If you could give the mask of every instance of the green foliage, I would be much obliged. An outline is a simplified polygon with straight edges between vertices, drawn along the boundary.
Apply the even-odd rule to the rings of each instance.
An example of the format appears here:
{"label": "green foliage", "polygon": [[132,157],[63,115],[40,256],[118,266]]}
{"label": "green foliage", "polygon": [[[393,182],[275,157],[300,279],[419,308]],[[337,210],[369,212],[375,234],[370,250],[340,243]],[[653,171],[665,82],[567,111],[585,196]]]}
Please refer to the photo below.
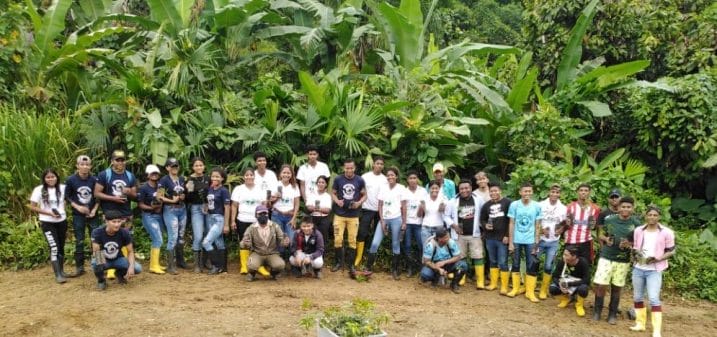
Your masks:
{"label": "green foliage", "polygon": [[46,262],[48,257],[48,250],[44,235],[36,221],[27,221],[18,223],[10,218],[5,214],[0,214],[0,268],[6,268],[14,270],[32,268]]}
{"label": "green foliage", "polygon": [[389,321],[389,315],[376,312],[375,304],[369,300],[358,298],[352,300],[350,305],[338,306],[333,306],[326,309],[319,313],[311,313],[304,316],[300,321],[300,325],[307,330],[313,327],[318,322],[319,326],[330,330],[339,336],[352,337],[365,337],[382,333],[381,327]]}
{"label": "green foliage", "polygon": [[513,45],[517,41],[521,39],[520,30],[522,7],[517,3],[505,3],[505,1],[485,0],[472,1],[458,0],[440,1],[436,10],[436,14],[429,26],[430,32],[436,36],[438,45],[445,46],[463,41],[467,39],[478,42]]}
{"label": "green foliage", "polygon": [[673,199],[672,210],[672,216],[675,220],[674,224],[676,229],[691,229],[712,228],[717,229],[717,203],[709,202],[702,199],[692,199],[681,197]]}
{"label": "green foliage", "polygon": [[696,232],[676,232],[676,244],[677,248],[674,257],[669,260],[669,268],[664,274],[664,288],[673,290],[681,296],[690,299],[706,299],[712,301],[717,301],[717,288],[713,285],[717,284],[717,260],[713,259],[717,251],[717,241],[710,230],[704,230],[700,233]]}

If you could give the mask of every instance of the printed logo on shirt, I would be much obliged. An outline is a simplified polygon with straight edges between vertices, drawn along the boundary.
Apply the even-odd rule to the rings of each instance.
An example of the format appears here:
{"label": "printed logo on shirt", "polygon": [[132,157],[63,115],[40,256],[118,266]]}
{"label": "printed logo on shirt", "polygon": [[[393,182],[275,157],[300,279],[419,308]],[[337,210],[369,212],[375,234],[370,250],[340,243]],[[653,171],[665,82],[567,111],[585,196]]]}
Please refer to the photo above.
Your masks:
{"label": "printed logo on shirt", "polygon": [[209,210],[214,210],[215,208],[215,196],[212,194],[208,194],[207,197],[207,206]]}
{"label": "printed logo on shirt", "polygon": [[519,215],[519,217],[517,221],[516,220],[517,227],[516,225],[516,230],[521,233],[528,233],[530,232],[532,228],[531,219],[529,216],[525,215]]}
{"label": "printed logo on shirt", "polygon": [[106,259],[111,259],[109,260],[115,259],[118,257],[119,249],[118,243],[113,241],[110,241],[104,244],[104,255]]}
{"label": "printed logo on shirt", "polygon": [[506,216],[500,204],[494,204],[489,206],[489,218],[494,218],[502,217]]}
{"label": "printed logo on shirt", "polygon": [[124,180],[118,179],[119,180],[114,180],[112,183],[112,195],[115,196],[119,197],[123,195],[123,190],[127,185],[127,184]]}
{"label": "printed logo on shirt", "polygon": [[475,215],[475,206],[472,206],[468,205],[466,206],[460,206],[458,212],[458,217],[461,219],[473,219]]}
{"label": "printed logo on shirt", "polygon": [[343,187],[343,198],[349,200],[353,200],[355,195],[356,189],[356,187],[352,184],[345,184]]}
{"label": "printed logo on shirt", "polygon": [[87,186],[82,186],[78,188],[77,193],[78,200],[79,200],[81,204],[86,205],[87,205],[91,202],[92,198],[92,190]]}
{"label": "printed logo on shirt", "polygon": [[543,222],[551,224],[552,223],[557,223],[561,221],[560,216],[559,216],[557,211],[557,207],[549,207],[543,209]]}

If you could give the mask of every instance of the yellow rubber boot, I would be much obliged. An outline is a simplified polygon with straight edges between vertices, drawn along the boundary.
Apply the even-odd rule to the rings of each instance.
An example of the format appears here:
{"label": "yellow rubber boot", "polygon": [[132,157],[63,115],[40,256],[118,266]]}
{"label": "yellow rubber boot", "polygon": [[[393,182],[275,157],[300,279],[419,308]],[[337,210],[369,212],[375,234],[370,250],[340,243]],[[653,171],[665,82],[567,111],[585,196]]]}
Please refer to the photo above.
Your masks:
{"label": "yellow rubber boot", "polygon": [[124,257],[128,258],[128,251],[126,247],[127,246],[125,246],[121,248],[121,250],[123,254]]}
{"label": "yellow rubber boot", "polygon": [[566,308],[568,305],[570,301],[570,297],[567,295],[563,294],[561,296],[559,304],[556,306],[559,308]]}
{"label": "yellow rubber boot", "polygon": [[484,290],[485,288],[485,266],[483,265],[477,265],[479,266],[474,266],[474,268],[476,275],[476,288],[479,290]]}
{"label": "yellow rubber boot", "polygon": [[548,289],[550,284],[552,280],[552,276],[551,275],[547,273],[543,273],[543,276],[540,289],[539,295],[538,298],[543,300],[548,298]]}
{"label": "yellow rubber boot", "polygon": [[151,248],[150,253],[150,264],[149,269],[150,273],[159,274],[165,274],[165,271],[161,268],[159,263],[160,253],[160,249],[158,248]]}
{"label": "yellow rubber boot", "polygon": [[511,272],[512,286],[512,290],[508,293],[505,295],[509,297],[514,297],[519,294],[520,284],[520,273],[518,272],[513,272],[512,274]]}
{"label": "yellow rubber boot", "polygon": [[490,268],[490,281],[489,286],[485,289],[491,291],[496,289],[498,285],[499,272],[499,268]]}
{"label": "yellow rubber boot", "polygon": [[537,282],[537,276],[530,275],[526,275],[526,281],[525,279],[526,286],[526,290],[525,297],[529,299],[532,303],[537,303],[541,301],[539,299],[535,297],[535,290]]}
{"label": "yellow rubber boot", "polygon": [[585,316],[584,304],[584,300],[585,298],[578,295],[576,298],[575,307],[577,316],[581,317]]}
{"label": "yellow rubber boot", "polygon": [[269,271],[263,266],[261,266],[257,271],[259,274],[265,277],[269,277],[271,275]]}
{"label": "yellow rubber boot", "polygon": [[636,308],[634,309],[636,317],[634,326],[630,327],[630,330],[635,331],[645,331],[646,329],[646,322],[647,312],[646,308],[642,307],[644,308]]}
{"label": "yellow rubber boot", "polygon": [[651,314],[651,320],[653,332],[652,333],[652,337],[661,337],[662,317],[662,312],[658,312],[652,311]]}
{"label": "yellow rubber boot", "polygon": [[116,271],[113,267],[112,269],[108,269],[106,274],[106,278],[109,280],[114,280],[116,278],[115,271]]}
{"label": "yellow rubber boot", "polygon": [[508,291],[508,287],[510,276],[510,272],[506,271],[500,271],[500,295],[507,295]]}
{"label": "yellow rubber boot", "polygon": [[466,275],[464,274],[459,282],[459,285],[463,286],[465,284],[466,280]]}
{"label": "yellow rubber boot", "polygon": [[359,267],[361,262],[365,245],[365,242],[357,242],[356,251],[356,255],[355,259],[354,264],[355,267]]}
{"label": "yellow rubber boot", "polygon": [[248,272],[247,264],[250,253],[250,250],[241,249],[239,252],[240,258],[240,274],[247,274]]}

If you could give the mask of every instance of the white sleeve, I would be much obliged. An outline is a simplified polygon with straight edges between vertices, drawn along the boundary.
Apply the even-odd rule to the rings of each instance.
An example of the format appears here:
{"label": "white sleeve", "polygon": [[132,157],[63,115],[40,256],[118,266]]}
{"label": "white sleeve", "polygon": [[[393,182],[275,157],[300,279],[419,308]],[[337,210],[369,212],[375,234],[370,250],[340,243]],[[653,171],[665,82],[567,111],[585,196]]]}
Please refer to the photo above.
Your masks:
{"label": "white sleeve", "polygon": [[306,176],[306,173],[305,164],[300,166],[296,176],[296,179],[301,181],[305,181],[306,179],[305,174]]}
{"label": "white sleeve", "polygon": [[235,202],[239,202],[240,200],[240,186],[242,185],[239,185],[234,188],[231,195],[231,200]]}
{"label": "white sleeve", "polygon": [[38,205],[41,204],[41,193],[42,185],[35,187],[32,192],[30,197],[30,201],[33,202],[37,203]]}

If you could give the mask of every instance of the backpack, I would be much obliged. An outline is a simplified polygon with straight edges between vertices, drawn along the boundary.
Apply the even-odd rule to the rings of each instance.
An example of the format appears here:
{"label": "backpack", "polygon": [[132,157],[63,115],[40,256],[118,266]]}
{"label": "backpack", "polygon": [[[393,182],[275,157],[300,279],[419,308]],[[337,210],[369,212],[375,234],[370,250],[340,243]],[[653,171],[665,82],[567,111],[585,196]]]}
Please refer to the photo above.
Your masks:
{"label": "backpack", "polygon": [[[128,186],[133,186],[135,182],[135,178],[133,174],[127,170],[125,170],[124,172],[126,179],[127,177]],[[110,185],[111,183],[110,181],[112,173],[111,167],[109,167],[104,171],[105,175],[104,177],[105,181],[104,180],[105,185]]]}
{"label": "backpack", "polygon": [[[433,252],[431,258],[431,262],[436,262],[435,260],[435,256],[437,252],[439,246],[436,240],[435,239],[435,235],[431,237],[427,240],[431,240],[433,245]],[[447,247],[448,252],[450,256],[450,258],[449,259],[453,257],[453,254],[450,248],[451,247]]]}

